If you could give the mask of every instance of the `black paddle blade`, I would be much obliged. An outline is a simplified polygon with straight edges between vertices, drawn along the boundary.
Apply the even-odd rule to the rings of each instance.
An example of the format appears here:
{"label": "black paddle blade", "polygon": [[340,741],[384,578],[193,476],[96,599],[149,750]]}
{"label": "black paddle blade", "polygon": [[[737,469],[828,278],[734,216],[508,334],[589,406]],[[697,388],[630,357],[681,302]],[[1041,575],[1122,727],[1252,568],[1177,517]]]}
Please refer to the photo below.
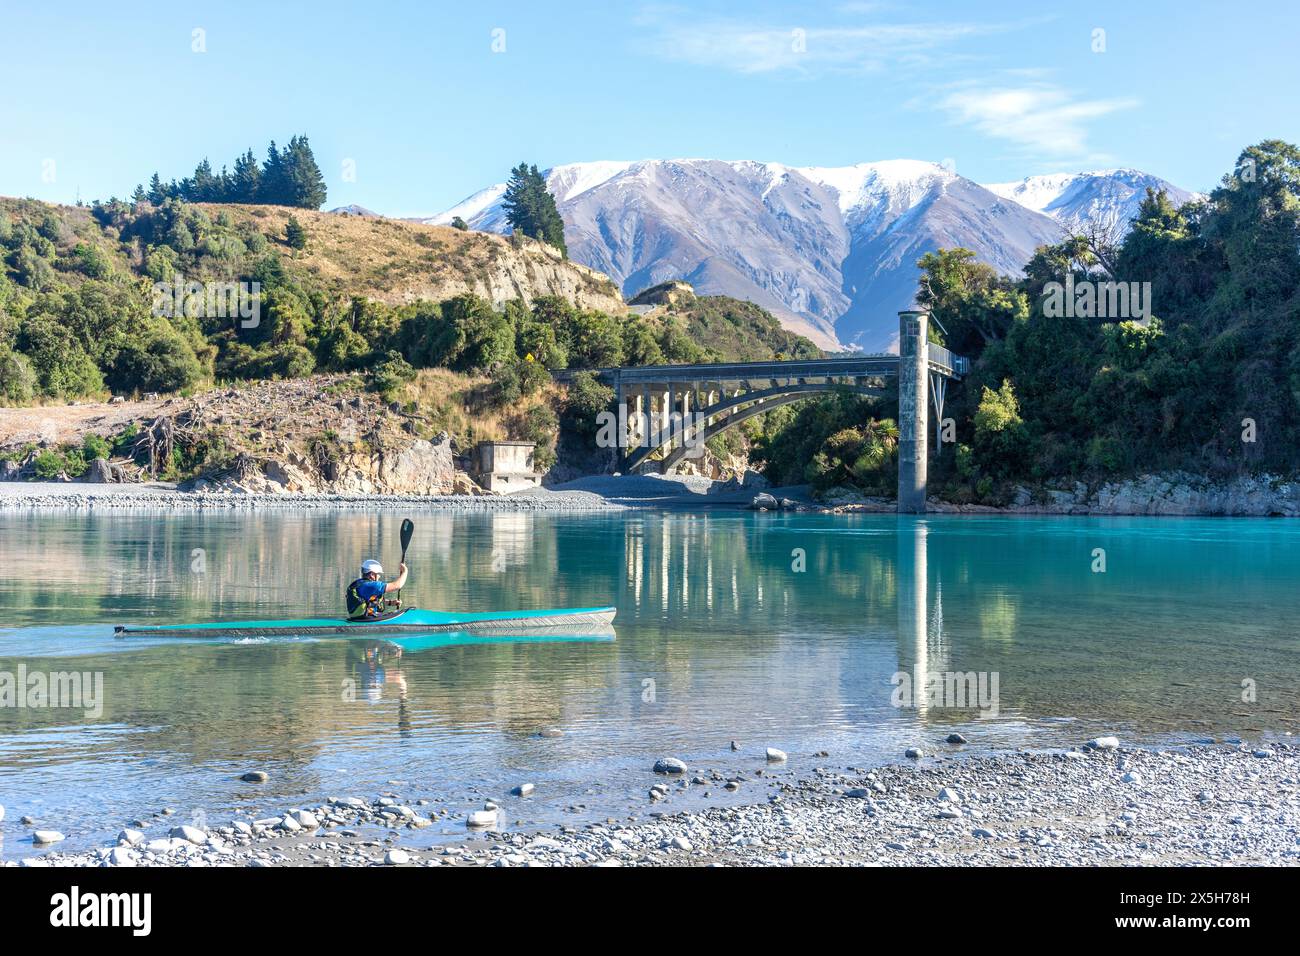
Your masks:
{"label": "black paddle blade", "polygon": [[414,527],[413,521],[409,519],[404,519],[400,532],[400,538],[403,560],[404,562],[406,553],[413,535]]}

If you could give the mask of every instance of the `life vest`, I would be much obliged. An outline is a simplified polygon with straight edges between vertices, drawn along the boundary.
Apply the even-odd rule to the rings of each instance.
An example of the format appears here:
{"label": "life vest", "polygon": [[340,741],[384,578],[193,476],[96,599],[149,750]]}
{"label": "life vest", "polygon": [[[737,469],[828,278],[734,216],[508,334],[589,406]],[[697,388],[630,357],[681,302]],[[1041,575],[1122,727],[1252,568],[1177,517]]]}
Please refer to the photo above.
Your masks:
{"label": "life vest", "polygon": [[[384,586],[383,582],[368,582],[363,578],[358,578],[347,587],[346,598],[349,619],[377,617],[383,615]],[[362,584],[378,584],[379,592],[367,599],[361,596],[360,589]]]}

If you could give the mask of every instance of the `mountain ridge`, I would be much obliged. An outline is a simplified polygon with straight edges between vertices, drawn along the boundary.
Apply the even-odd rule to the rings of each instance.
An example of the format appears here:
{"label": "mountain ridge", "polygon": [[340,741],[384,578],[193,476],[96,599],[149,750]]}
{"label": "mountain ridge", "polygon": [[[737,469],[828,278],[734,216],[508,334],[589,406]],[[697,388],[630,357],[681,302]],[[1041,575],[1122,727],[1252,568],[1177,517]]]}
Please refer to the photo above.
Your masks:
{"label": "mountain ridge", "polygon": [[[835,167],[790,165],[749,160],[653,159],[561,164],[545,173],[564,221],[573,259],[610,276],[628,297],[659,282],[680,277],[706,294],[731,295],[758,303],[780,317],[787,327],[829,348],[846,345],[873,351],[895,346],[897,311],[911,306],[916,284],[916,259],[939,246],[966,246],[1001,272],[1016,275],[1039,245],[1058,241],[1070,230],[1128,222],[1148,187],[1167,189],[1177,203],[1195,195],[1148,173],[1123,169],[1029,177],[1016,183],[980,184],[936,163],[906,158]],[[501,204],[504,182],[482,189],[441,214],[414,221],[442,225],[459,215],[474,229],[505,234],[510,230]]]}

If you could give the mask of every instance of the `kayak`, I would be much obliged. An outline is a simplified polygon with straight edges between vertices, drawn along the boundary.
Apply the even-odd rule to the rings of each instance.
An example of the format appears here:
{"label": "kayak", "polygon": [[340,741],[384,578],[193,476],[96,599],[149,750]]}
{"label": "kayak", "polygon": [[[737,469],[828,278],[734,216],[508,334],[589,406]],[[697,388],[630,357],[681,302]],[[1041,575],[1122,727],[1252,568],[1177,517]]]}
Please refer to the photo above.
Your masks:
{"label": "kayak", "polygon": [[122,638],[137,636],[162,637],[203,637],[322,636],[368,637],[379,634],[435,634],[445,632],[481,633],[527,631],[552,628],[581,629],[610,628],[616,613],[615,607],[503,611],[497,612],[444,612],[412,608],[371,620],[351,620],[336,618],[321,618],[181,624],[150,627],[123,625],[115,626],[115,636]]}
{"label": "kayak", "polygon": [[484,633],[440,632],[435,634],[393,635],[377,635],[374,641],[397,648],[406,653],[451,647],[525,643],[543,643],[547,644],[568,643],[600,643],[613,642],[616,638],[613,628],[608,626],[563,629],[553,628],[538,630],[528,633],[511,633],[489,632]]}

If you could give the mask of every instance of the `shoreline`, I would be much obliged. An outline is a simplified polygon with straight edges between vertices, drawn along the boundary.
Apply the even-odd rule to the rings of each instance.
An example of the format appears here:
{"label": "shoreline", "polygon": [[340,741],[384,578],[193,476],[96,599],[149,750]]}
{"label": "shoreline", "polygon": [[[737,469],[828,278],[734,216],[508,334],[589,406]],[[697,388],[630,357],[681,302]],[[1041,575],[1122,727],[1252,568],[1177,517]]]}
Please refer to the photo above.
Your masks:
{"label": "shoreline", "polygon": [[[428,800],[403,802],[399,792],[372,798],[334,797],[324,803],[265,813],[205,830],[155,817],[149,832],[125,829],[112,847],[9,861],[5,866],[256,866],[495,865],[701,866],[844,865],[893,866],[1008,865],[1300,865],[1300,746],[1285,743],[1131,746],[1104,737],[1067,750],[941,755],[865,768],[841,765],[824,751],[812,773],[786,776],[781,761],[754,754],[752,770],[726,776],[710,769],[663,774],[646,767],[646,787],[660,789],[649,820],[560,825],[539,832],[470,827],[470,819],[498,819],[528,795],[500,796],[479,809],[430,813]],[[746,802],[673,812],[673,796],[680,791],[732,788],[746,790]],[[408,838],[437,823],[460,824],[467,836],[451,843],[414,847]]]}

